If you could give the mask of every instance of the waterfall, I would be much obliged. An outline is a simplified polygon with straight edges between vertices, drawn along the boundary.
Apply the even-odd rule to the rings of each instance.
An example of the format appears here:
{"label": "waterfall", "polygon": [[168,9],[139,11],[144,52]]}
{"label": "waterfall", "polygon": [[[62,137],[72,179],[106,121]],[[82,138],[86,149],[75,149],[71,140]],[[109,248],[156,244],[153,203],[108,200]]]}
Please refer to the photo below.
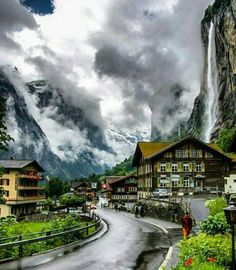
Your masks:
{"label": "waterfall", "polygon": [[207,87],[206,102],[206,106],[205,117],[206,115],[205,131],[204,138],[205,142],[209,142],[210,140],[211,133],[215,123],[216,123],[218,111],[218,88],[217,81],[218,77],[217,74],[216,57],[215,36],[215,28],[213,22],[211,22],[209,31],[208,44],[208,58],[207,79]]}

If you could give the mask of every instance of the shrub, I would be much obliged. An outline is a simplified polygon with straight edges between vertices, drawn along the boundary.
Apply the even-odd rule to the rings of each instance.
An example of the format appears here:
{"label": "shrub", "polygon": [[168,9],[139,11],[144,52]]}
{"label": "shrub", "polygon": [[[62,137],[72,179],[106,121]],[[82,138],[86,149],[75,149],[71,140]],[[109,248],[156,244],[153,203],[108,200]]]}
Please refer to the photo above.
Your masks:
{"label": "shrub", "polygon": [[[196,236],[193,236],[186,240],[182,240],[179,244],[179,262],[178,266],[185,266],[185,264],[190,258],[194,258],[199,264],[208,262],[209,258],[214,258],[217,265],[224,267],[229,266],[231,261],[231,239],[230,234],[222,235],[216,235],[212,236],[204,233],[200,233]],[[176,268],[177,270],[182,269],[180,268]]]}
{"label": "shrub", "polygon": [[223,208],[227,207],[227,203],[225,199],[222,197],[217,197],[217,198],[210,200],[206,201],[205,205],[208,209],[209,207],[210,215],[212,216],[216,215],[218,213],[223,212]]}
{"label": "shrub", "polygon": [[[229,149],[231,143],[233,139],[235,133],[235,129],[230,129],[224,128],[226,129],[222,129],[219,135],[219,137],[217,141],[216,142],[221,148],[222,149],[227,152]],[[217,2],[224,2],[221,0],[219,1]]]}
{"label": "shrub", "polygon": [[[178,265],[174,268],[171,269],[174,270],[184,270],[188,269],[203,270],[224,270],[225,268],[216,264],[214,261],[210,261],[202,263],[202,262],[199,263],[196,259],[192,259],[192,263],[190,260],[186,261],[185,265]],[[208,258],[213,260],[215,259],[213,258]],[[191,262],[190,264],[187,262]]]}
{"label": "shrub", "polygon": [[222,212],[212,216],[208,216],[208,219],[204,221],[200,222],[200,225],[201,231],[209,235],[224,234],[230,231],[230,227],[226,220],[225,216],[223,212]]}

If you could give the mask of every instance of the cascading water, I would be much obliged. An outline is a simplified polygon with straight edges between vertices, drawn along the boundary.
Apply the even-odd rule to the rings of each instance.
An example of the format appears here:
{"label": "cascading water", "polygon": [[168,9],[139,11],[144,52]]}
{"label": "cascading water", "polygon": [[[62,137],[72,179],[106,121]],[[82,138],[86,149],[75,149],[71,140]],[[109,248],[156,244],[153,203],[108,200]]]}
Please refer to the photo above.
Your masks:
{"label": "cascading water", "polygon": [[213,22],[211,22],[209,31],[208,46],[208,59],[207,80],[207,86],[206,105],[206,109],[205,114],[206,118],[205,131],[204,138],[205,142],[210,142],[210,138],[212,130],[217,119],[218,109],[218,84],[217,86],[218,75],[216,61],[216,57],[215,36],[215,28]]}

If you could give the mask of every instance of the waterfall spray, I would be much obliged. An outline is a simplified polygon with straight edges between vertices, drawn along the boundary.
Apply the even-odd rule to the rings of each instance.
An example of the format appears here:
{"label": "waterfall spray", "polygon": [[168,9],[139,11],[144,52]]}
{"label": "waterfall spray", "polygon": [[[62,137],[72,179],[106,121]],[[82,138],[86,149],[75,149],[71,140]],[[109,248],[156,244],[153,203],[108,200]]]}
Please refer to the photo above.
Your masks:
{"label": "waterfall spray", "polygon": [[215,36],[215,28],[213,22],[211,22],[209,31],[208,46],[208,59],[207,80],[207,86],[206,105],[206,109],[205,114],[206,118],[205,129],[204,138],[205,142],[210,142],[210,138],[212,130],[215,124],[217,119],[218,109],[218,87],[217,83],[218,75],[216,61],[216,57]]}

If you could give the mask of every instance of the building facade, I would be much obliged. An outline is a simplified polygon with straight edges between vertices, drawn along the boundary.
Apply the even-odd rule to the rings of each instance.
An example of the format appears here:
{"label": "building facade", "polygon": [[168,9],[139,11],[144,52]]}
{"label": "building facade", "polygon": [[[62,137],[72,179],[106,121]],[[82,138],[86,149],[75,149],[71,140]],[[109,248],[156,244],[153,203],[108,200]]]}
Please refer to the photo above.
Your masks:
{"label": "building facade", "polygon": [[189,136],[184,139],[177,142],[161,143],[163,142],[151,142],[153,143],[142,142],[138,143],[136,149],[133,160],[133,166],[137,166],[138,198],[146,198],[152,196],[153,192],[156,188],[164,188],[168,189],[170,193],[182,193],[199,192],[213,188],[213,187],[219,190],[224,190],[224,176],[229,175],[229,168],[232,160],[233,159],[214,144],[207,144],[191,136]]}
{"label": "building facade", "polygon": [[17,216],[28,215],[36,212],[39,205],[45,200],[45,196],[43,194],[43,188],[38,184],[41,179],[41,173],[45,171],[43,169],[35,160],[0,160],[0,165],[4,170],[4,174],[0,178],[0,186],[4,191],[5,204],[0,204],[0,216],[16,215]]}
{"label": "building facade", "polygon": [[111,182],[110,181],[111,191],[111,201],[112,203],[117,202],[122,202],[127,203],[136,202],[137,200],[137,179],[136,175],[132,174],[125,176],[118,178],[118,179]]}
{"label": "building facade", "polygon": [[74,193],[77,195],[84,196],[88,199],[91,200],[95,198],[96,194],[96,187],[92,186],[94,185],[91,185],[95,183],[84,182],[80,182],[82,183],[78,183],[74,188]]}

